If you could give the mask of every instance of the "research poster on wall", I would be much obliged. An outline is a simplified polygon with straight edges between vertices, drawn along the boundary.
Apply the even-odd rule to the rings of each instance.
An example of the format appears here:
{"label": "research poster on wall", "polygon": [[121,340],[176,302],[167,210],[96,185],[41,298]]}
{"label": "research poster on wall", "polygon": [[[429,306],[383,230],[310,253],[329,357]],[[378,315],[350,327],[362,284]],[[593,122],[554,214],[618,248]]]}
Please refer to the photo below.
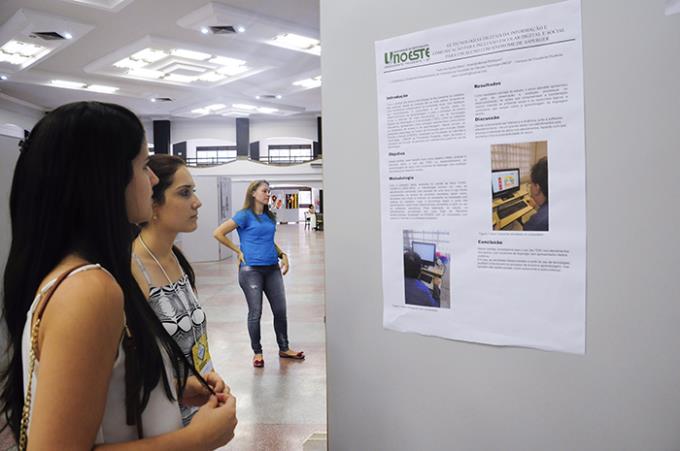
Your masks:
{"label": "research poster on wall", "polygon": [[583,75],[580,1],[568,1],[448,25],[376,42],[381,204],[384,327],[393,330],[502,346],[518,346],[581,354],[585,353],[586,235]]}

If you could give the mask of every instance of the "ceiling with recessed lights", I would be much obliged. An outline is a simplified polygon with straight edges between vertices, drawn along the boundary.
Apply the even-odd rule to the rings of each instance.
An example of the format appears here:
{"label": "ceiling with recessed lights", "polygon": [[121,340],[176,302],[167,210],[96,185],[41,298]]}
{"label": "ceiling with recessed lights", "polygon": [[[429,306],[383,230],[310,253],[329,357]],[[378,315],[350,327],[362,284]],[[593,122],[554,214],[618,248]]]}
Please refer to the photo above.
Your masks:
{"label": "ceiling with recessed lights", "polygon": [[0,0],[0,93],[6,99],[16,99],[45,111],[74,100],[97,100],[123,104],[140,115],[153,118],[256,117],[282,117],[319,114],[321,109],[320,84],[319,0],[224,0],[210,2],[203,0]]}

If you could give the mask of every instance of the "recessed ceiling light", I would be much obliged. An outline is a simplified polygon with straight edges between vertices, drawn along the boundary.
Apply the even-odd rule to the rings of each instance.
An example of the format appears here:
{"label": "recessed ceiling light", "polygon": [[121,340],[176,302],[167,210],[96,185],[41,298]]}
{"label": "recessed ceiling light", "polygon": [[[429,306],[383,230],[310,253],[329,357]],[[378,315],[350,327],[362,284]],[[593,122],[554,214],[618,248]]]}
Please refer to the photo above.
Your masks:
{"label": "recessed ceiling light", "polygon": [[5,62],[14,65],[18,65],[25,66],[41,58],[51,51],[49,48],[37,45],[14,40],[10,40],[1,47],[0,48],[0,62]]}
{"label": "recessed ceiling light", "polygon": [[275,108],[263,107],[259,107],[257,110],[258,112],[266,114],[270,114],[274,113],[278,111],[279,110]]}
{"label": "recessed ceiling light", "polygon": [[246,31],[245,27],[241,26],[238,26],[236,29],[236,30],[238,33],[242,33]]}
{"label": "recessed ceiling light", "polygon": [[92,91],[102,93],[112,94],[120,89],[117,87],[109,86],[105,85],[101,85],[91,84],[93,85],[88,85],[86,89]]}
{"label": "recessed ceiling light", "polygon": [[168,74],[164,79],[164,80],[183,83],[190,83],[196,80],[196,76],[189,76],[177,74]]}
{"label": "recessed ceiling light", "polygon": [[163,72],[154,70],[144,69],[138,68],[140,69],[133,69],[128,72],[129,75],[136,77],[148,78],[152,78],[157,79],[162,77],[166,74]]}
{"label": "recessed ceiling light", "polygon": [[240,66],[246,64],[246,61],[238,59],[220,56],[217,56],[209,60],[209,62],[222,66]]}
{"label": "recessed ceiling light", "polygon": [[322,83],[321,80],[321,76],[317,76],[317,77],[310,78],[294,82],[293,85],[301,87],[305,89],[310,89],[320,87]]}
{"label": "recessed ceiling light", "polygon": [[15,40],[11,40],[4,45],[0,49],[1,50],[6,53],[20,55],[26,57],[32,57],[36,55],[47,48],[44,47]]}
{"label": "recessed ceiling light", "polygon": [[200,31],[201,31],[202,34],[208,34],[210,30],[206,27],[202,27]]}
{"label": "recessed ceiling light", "polygon": [[30,61],[30,58],[16,54],[7,54],[0,51],[0,62],[6,62],[13,65],[21,65]]}
{"label": "recessed ceiling light", "polygon": [[197,108],[193,110],[191,110],[191,113],[194,114],[205,115],[214,114],[218,111],[223,109],[227,106],[223,104],[212,104],[201,108]]}
{"label": "recessed ceiling light", "polygon": [[51,80],[50,83],[51,86],[70,89],[77,89],[84,90],[101,93],[112,94],[119,90],[119,88],[113,86],[94,84],[88,85],[84,83],[64,80]]}
{"label": "recessed ceiling light", "polygon": [[212,55],[207,53],[194,51],[183,49],[173,49],[171,52],[172,55],[184,58],[201,61],[205,60],[211,57]]}
{"label": "recessed ceiling light", "polygon": [[225,75],[219,74],[215,72],[208,72],[198,77],[199,80],[209,82],[214,82],[222,80],[227,77]]}
{"label": "recessed ceiling light", "polygon": [[260,100],[261,97],[258,95],[257,95],[254,97],[258,100]]}
{"label": "recessed ceiling light", "polygon": [[0,76],[0,80],[4,80],[3,81],[8,79],[7,75],[3,75],[5,74],[1,75]]}
{"label": "recessed ceiling light", "polygon": [[246,117],[250,115],[250,113],[248,112],[228,111],[230,112],[223,113],[220,115],[227,117],[235,117],[233,116],[242,117]]}
{"label": "recessed ceiling light", "polygon": [[282,33],[273,38],[270,42],[272,44],[278,46],[295,50],[303,51],[319,55],[321,51],[320,40],[291,33]]}
{"label": "recessed ceiling light", "polygon": [[249,70],[250,69],[246,66],[227,66],[217,69],[217,73],[223,74],[229,76],[233,76],[238,75],[245,72]]}
{"label": "recessed ceiling light", "polygon": [[152,98],[149,100],[153,103],[155,103],[157,101],[156,98]]}
{"label": "recessed ceiling light", "polygon": [[164,51],[150,48],[146,48],[131,55],[131,59],[139,60],[143,60],[149,63],[155,62],[168,56],[168,54]]}
{"label": "recessed ceiling light", "polygon": [[145,66],[149,63],[143,60],[134,60],[130,58],[125,58],[113,64],[115,67],[131,69],[137,69]]}
{"label": "recessed ceiling light", "polygon": [[85,84],[80,82],[76,82],[63,80],[51,80],[51,85],[57,87],[72,89],[79,89],[84,88]]}
{"label": "recessed ceiling light", "polygon": [[234,104],[231,106],[238,109],[249,110],[253,110],[257,109],[257,107],[252,105],[244,104]]}
{"label": "recessed ceiling light", "polygon": [[276,95],[276,97],[275,95],[276,99],[280,99],[283,97],[280,95]]}
{"label": "recessed ceiling light", "polygon": [[73,37],[71,33],[67,32],[63,33],[64,38],[68,40],[72,39]]}

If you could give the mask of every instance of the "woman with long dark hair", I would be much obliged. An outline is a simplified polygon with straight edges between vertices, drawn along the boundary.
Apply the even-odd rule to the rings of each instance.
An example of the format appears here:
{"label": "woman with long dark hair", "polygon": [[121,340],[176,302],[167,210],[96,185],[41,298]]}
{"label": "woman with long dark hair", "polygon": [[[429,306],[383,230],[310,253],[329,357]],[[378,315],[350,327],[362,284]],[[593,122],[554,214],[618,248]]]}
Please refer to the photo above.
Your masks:
{"label": "woman with long dark hair", "polygon": [[[260,321],[262,310],[262,295],[266,293],[274,318],[274,327],[279,350],[279,357],[301,360],[305,358],[304,352],[290,350],[287,331],[286,301],[282,275],[287,274],[289,267],[288,257],[275,243],[276,220],[274,215],[269,209],[270,191],[268,181],[258,180],[250,183],[246,191],[243,209],[239,211],[230,219],[221,224],[214,232],[214,238],[237,254],[239,266],[239,283],[245,295],[248,306],[248,330],[254,355],[252,364],[256,367],[264,367],[264,361],[260,339]],[[237,229],[241,247],[235,245],[226,235]]]}
{"label": "woman with long dark hair", "polygon": [[[177,343],[185,356],[211,385],[222,389],[225,385],[221,378],[214,370],[208,346],[206,317],[197,299],[195,277],[193,269],[183,254],[174,244],[178,234],[193,232],[197,227],[198,213],[201,203],[195,192],[195,183],[183,160],[175,156],[165,155],[154,155],[149,158],[149,166],[159,180],[153,188],[153,214],[151,220],[142,224],[140,233],[133,243],[133,275],[144,293],[148,293],[149,304],[167,331]],[[181,404],[182,422],[187,425],[199,408],[194,406]],[[195,388],[200,391],[201,385]]]}
{"label": "woman with long dark hair", "polygon": [[148,221],[151,216],[151,190],[157,179],[147,166],[148,154],[142,124],[133,113],[117,105],[94,102],[79,102],[59,107],[37,122],[23,146],[15,169],[10,197],[12,241],[4,277],[4,314],[10,335],[9,366],[3,377],[2,403],[7,422],[20,441],[20,447],[30,449],[199,450],[216,448],[231,440],[236,423],[234,399],[227,390],[210,396],[188,427],[182,428],[177,401],[194,398],[193,384],[187,384],[187,378],[195,378],[208,390],[216,390],[198,375],[156,317],[131,274],[132,223]]}

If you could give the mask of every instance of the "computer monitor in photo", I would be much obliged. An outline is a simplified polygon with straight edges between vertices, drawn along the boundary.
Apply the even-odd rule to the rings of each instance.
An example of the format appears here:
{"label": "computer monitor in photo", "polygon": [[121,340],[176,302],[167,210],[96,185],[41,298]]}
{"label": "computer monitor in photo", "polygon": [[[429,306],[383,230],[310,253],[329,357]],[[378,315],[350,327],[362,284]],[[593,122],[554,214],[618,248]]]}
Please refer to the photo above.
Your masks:
{"label": "computer monitor in photo", "polygon": [[504,169],[492,170],[491,182],[492,186],[492,198],[504,198],[511,197],[513,193],[519,190],[520,186],[520,173],[519,168],[514,168],[510,169]]}
{"label": "computer monitor in photo", "polygon": [[412,250],[419,255],[421,259],[423,264],[431,266],[434,265],[436,253],[436,247],[435,243],[429,243],[414,241],[412,241]]}

